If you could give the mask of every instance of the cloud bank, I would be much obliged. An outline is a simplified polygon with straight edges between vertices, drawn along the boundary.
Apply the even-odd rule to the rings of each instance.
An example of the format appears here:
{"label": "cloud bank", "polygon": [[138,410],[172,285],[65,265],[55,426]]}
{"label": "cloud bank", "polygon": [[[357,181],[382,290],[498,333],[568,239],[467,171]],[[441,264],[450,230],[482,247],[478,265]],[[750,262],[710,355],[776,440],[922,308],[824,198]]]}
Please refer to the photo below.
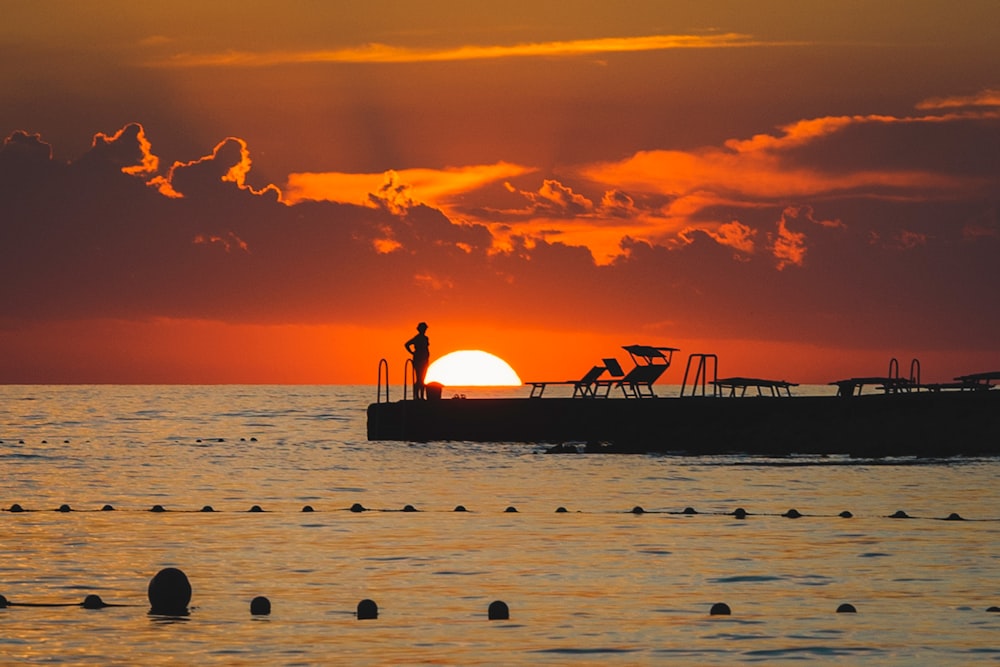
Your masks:
{"label": "cloud bank", "polygon": [[32,324],[104,317],[136,322],[160,318],[272,325],[327,324],[377,326],[428,319],[566,330],[623,332],[668,343],[676,337],[781,341],[857,348],[981,350],[996,356],[1000,311],[994,304],[1000,277],[1000,119],[988,96],[976,96],[974,109],[959,112],[938,99],[920,115],[829,117],[798,121],[773,132],[688,151],[643,151],[618,161],[577,165],[549,175],[529,166],[502,164],[368,174],[292,174],[286,183],[257,188],[248,185],[253,148],[240,138],[225,138],[198,157],[164,166],[138,123],[95,135],[90,149],[76,160],[59,162],[42,136],[16,131],[0,147],[0,246],[6,250],[0,269],[1,324],[8,333]]}

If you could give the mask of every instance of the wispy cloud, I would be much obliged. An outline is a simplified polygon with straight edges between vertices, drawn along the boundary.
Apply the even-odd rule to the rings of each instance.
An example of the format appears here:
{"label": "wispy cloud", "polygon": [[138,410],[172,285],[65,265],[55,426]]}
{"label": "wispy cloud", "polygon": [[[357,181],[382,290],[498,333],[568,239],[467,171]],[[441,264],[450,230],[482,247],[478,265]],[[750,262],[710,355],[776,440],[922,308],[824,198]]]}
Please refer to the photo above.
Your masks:
{"label": "wispy cloud", "polygon": [[233,50],[214,53],[181,53],[168,58],[151,61],[148,65],[162,67],[263,67],[279,65],[321,63],[405,63],[461,61],[523,57],[558,57],[591,55],[607,53],[651,51],[678,49],[708,49],[795,45],[799,42],[767,42],[758,40],[750,35],[738,33],[722,33],[706,35],[657,35],[523,43],[508,45],[472,45],[435,49],[420,49],[376,43],[340,49],[293,51],[286,50],[260,51]]}
{"label": "wispy cloud", "polygon": [[[495,182],[516,177],[534,171],[531,167],[502,162],[489,165],[473,165],[436,170],[417,168],[392,171],[392,178],[404,184],[413,197],[421,202],[444,208],[451,198]],[[370,195],[382,187],[388,175],[384,173],[357,174],[332,172],[305,172],[290,174],[284,192],[285,202],[292,204],[307,200],[344,202],[357,204],[368,201]]]}
{"label": "wispy cloud", "polygon": [[924,100],[916,105],[918,109],[943,109],[973,107],[1000,107],[1000,89],[986,89],[972,95],[960,96],[935,97]]}

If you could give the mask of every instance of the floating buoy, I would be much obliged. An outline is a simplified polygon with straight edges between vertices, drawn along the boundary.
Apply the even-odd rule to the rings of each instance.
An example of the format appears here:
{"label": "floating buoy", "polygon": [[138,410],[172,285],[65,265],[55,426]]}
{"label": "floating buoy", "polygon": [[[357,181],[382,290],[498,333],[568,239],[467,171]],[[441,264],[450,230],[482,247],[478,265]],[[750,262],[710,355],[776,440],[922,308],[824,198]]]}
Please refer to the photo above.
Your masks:
{"label": "floating buoy", "polygon": [[405,512],[415,512],[419,511],[412,505],[408,504],[406,505],[405,505],[402,511]]}
{"label": "floating buoy", "polygon": [[59,512],[65,513],[67,512],[71,512],[72,510],[69,504],[61,504],[57,510]]}
{"label": "floating buoy", "polygon": [[313,512],[314,508],[310,505],[304,505],[301,511],[304,512]]}
{"label": "floating buoy", "polygon": [[359,602],[357,606],[357,618],[360,620],[373,619],[377,619],[378,615],[378,606],[372,599],[364,599]]}
{"label": "floating buoy", "polygon": [[80,605],[86,609],[101,609],[108,606],[100,597],[99,595],[93,594],[88,594]]}
{"label": "floating buoy", "polygon": [[954,521],[964,521],[965,519],[958,514],[953,512],[946,517],[945,520]]}
{"label": "floating buoy", "polygon": [[731,609],[728,604],[721,602],[713,604],[710,610],[710,615],[714,616],[717,615],[731,615]]}
{"label": "floating buoy", "polygon": [[[985,611],[993,613],[1000,612],[1000,607],[996,606],[992,606],[988,608]],[[6,602],[5,598],[3,602]]]}
{"label": "floating buoy", "polygon": [[505,513],[516,513],[519,511],[513,506],[509,506],[505,509]]}
{"label": "floating buoy", "polygon": [[110,504],[106,504],[102,506],[101,511],[114,511],[115,508]]}
{"label": "floating buoy", "polygon": [[162,505],[157,504],[153,506],[152,506],[150,510],[152,512],[164,512],[166,511],[164,507]]}
{"label": "floating buoy", "polygon": [[847,603],[843,603],[837,607],[836,612],[839,613],[855,613],[858,611],[853,604]]}
{"label": "floating buoy", "polygon": [[697,511],[692,507],[686,507],[682,512],[682,514],[689,515],[693,515],[697,514]]}
{"label": "floating buoy", "polygon": [[185,615],[189,612],[187,608],[191,598],[192,590],[190,583],[184,572],[176,568],[169,567],[161,570],[152,578],[149,584],[147,594],[151,606],[150,613],[161,615]]}
{"label": "floating buoy", "polygon": [[263,510],[260,505],[254,505],[247,511],[252,512],[263,512]]}
{"label": "floating buoy", "polygon": [[488,607],[488,620],[509,620],[509,607],[504,601],[497,600],[490,603]]}
{"label": "floating buoy", "polygon": [[4,595],[0,594],[0,609],[6,608],[10,604],[8,600]]}
{"label": "floating buoy", "polygon": [[215,512],[214,508],[210,505],[206,505],[202,507],[200,511],[203,512]]}
{"label": "floating buoy", "polygon": [[888,518],[894,518],[901,519],[910,518],[908,514],[902,510],[898,510]]}
{"label": "floating buoy", "polygon": [[637,505],[632,508],[631,513],[636,515],[640,515],[645,513],[645,511],[642,507]]}
{"label": "floating buoy", "polygon": [[781,515],[784,517],[793,519],[800,518],[803,516],[797,509],[791,508],[785,513]]}
{"label": "floating buoy", "polygon": [[732,514],[735,518],[740,519],[744,519],[748,514],[746,510],[741,507],[739,507],[734,510]]}
{"label": "floating buoy", "polygon": [[853,518],[853,514],[849,511],[845,510],[841,512],[840,512],[838,516],[842,518]]}
{"label": "floating buoy", "polygon": [[253,598],[250,604],[250,613],[253,615],[269,615],[271,612],[271,604],[268,598],[263,596],[258,596]]}
{"label": "floating buoy", "polygon": [[461,505],[457,505],[454,509],[453,511],[458,512],[466,512],[467,510],[465,506]]}
{"label": "floating buoy", "polygon": [[19,504],[17,503],[13,503],[9,509],[10,512],[15,513],[23,512],[25,511],[23,507]]}
{"label": "floating buoy", "polygon": [[557,513],[564,513],[568,512],[567,508],[560,506],[554,511]]}
{"label": "floating buoy", "polygon": [[350,507],[350,511],[353,512],[358,513],[366,511],[365,507],[359,503],[355,503]]}

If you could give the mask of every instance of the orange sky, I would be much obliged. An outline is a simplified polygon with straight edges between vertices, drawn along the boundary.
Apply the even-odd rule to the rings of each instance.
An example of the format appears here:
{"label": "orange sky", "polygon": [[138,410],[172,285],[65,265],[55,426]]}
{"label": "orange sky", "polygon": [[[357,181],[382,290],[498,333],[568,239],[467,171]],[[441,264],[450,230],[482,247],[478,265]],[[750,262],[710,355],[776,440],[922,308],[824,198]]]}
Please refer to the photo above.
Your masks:
{"label": "orange sky", "polygon": [[632,343],[681,347],[680,364],[663,381],[679,382],[688,352],[719,352],[720,372],[814,382],[885,372],[890,357],[922,359],[924,380],[1000,368],[1000,220],[1000,51],[994,42],[1000,7],[996,2],[671,2],[533,2],[241,3],[239,9],[213,3],[13,3],[0,28],[0,66],[0,249],[0,382],[180,382],[373,383],[382,356],[401,377],[405,342],[419,319],[429,321],[433,357],[458,349],[484,349],[505,358],[524,379],[570,378]]}

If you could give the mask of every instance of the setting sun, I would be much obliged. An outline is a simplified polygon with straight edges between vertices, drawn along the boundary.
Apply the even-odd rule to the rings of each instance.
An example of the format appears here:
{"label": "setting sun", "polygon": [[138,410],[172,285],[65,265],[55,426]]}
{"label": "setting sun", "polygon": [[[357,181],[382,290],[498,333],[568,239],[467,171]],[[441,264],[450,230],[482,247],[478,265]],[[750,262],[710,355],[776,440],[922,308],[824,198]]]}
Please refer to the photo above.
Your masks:
{"label": "setting sun", "polygon": [[518,375],[506,361],[492,354],[479,350],[459,350],[445,355],[431,363],[427,371],[426,382],[437,382],[447,386],[520,386],[522,383]]}

